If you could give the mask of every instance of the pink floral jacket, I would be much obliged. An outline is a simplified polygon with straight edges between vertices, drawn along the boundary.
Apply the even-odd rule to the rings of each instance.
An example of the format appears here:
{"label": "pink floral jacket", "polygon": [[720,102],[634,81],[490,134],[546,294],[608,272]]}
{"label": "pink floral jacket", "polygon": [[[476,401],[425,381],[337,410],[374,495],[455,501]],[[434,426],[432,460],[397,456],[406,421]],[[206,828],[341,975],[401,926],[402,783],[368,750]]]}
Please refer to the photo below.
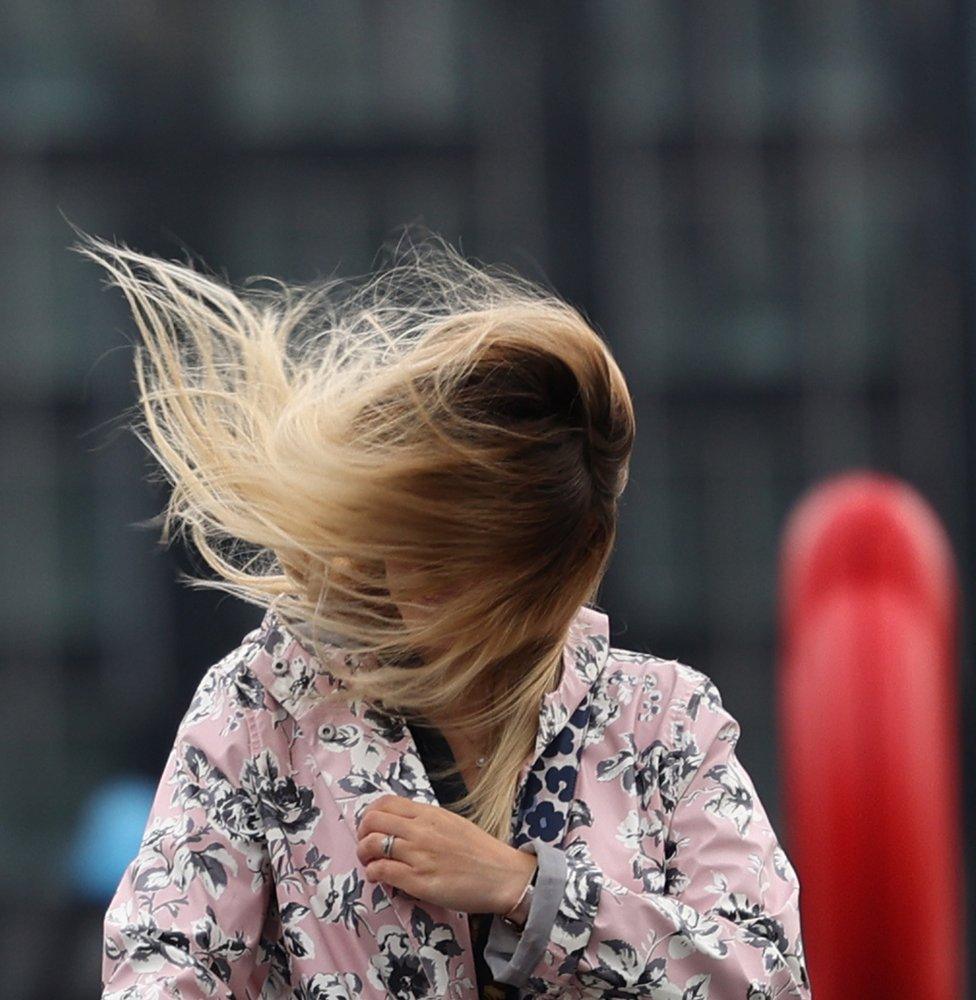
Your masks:
{"label": "pink floral jacket", "polygon": [[[384,883],[366,884],[355,851],[358,818],[373,798],[392,793],[438,804],[405,720],[360,702],[320,700],[336,681],[298,633],[288,631],[272,609],[240,645],[206,672],[178,729],[137,855],[128,866],[104,917],[102,973],[105,1000],[222,998],[236,1000],[336,1000],[358,996],[474,1000],[477,989],[468,915],[420,901]],[[524,762],[519,787],[519,826],[529,849],[544,848],[562,864],[552,914],[521,933],[492,928],[493,972],[503,983],[507,957],[523,970],[509,979],[523,997],[642,997],[672,1000],[811,998],[800,932],[797,877],[735,752],[739,729],[709,677],[683,664],[610,646],[607,615],[582,605],[565,644],[561,684],[542,700],[535,754]],[[558,843],[547,843],[550,815],[563,816]],[[572,748],[575,784],[564,781]]]}

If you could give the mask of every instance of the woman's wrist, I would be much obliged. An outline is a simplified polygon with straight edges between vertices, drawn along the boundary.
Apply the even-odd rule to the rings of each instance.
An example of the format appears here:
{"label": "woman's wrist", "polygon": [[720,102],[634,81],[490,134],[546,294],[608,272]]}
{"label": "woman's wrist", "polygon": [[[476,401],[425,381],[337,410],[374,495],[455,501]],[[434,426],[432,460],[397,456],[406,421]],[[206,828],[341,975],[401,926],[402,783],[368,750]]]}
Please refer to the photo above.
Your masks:
{"label": "woman's wrist", "polygon": [[534,887],[534,876],[526,885],[522,895],[519,900],[512,909],[503,915],[503,920],[515,929],[522,930],[526,923],[531,906]]}
{"label": "woman's wrist", "polygon": [[514,870],[513,881],[516,888],[507,892],[505,898],[508,902],[503,902],[497,911],[508,924],[522,928],[528,915],[535,880],[538,870],[538,862],[535,854],[526,851],[516,850],[517,859],[513,857]]}

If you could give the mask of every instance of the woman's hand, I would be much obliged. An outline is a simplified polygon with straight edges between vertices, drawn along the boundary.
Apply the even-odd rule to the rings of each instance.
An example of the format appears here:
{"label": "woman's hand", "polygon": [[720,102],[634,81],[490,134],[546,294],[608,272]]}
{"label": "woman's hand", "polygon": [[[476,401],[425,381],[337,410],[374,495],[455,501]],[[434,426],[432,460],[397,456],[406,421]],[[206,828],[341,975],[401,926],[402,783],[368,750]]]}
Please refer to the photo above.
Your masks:
{"label": "woman's hand", "polygon": [[[446,809],[391,794],[383,796],[371,803],[363,813],[358,830],[357,858],[365,865],[365,876],[369,882],[386,882],[421,900],[468,913],[507,913],[515,904],[535,870],[537,860],[534,854],[511,847],[488,834],[469,820]],[[381,851],[386,834],[396,835],[391,858],[385,858]]]}

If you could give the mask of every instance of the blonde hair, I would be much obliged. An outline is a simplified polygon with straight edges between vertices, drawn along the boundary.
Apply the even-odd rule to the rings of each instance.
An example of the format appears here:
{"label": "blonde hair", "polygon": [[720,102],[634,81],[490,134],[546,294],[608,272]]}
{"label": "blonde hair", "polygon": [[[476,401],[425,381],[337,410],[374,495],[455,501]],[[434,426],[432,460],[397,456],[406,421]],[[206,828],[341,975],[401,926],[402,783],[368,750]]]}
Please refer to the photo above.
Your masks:
{"label": "blonde hair", "polygon": [[[71,247],[108,270],[106,284],[121,287],[143,339],[134,356],[141,414],[130,426],[160,464],[172,488],[162,519],[162,544],[186,534],[218,579],[183,578],[193,586],[220,589],[278,613],[284,623],[303,627],[344,694],[411,718],[444,719],[474,741],[458,762],[464,768],[483,752],[490,759],[457,808],[500,840],[508,836],[516,780],[536,737],[540,699],[557,684],[569,624],[582,603],[593,603],[615,540],[618,500],[627,480],[634,429],[633,407],[623,376],[604,342],[578,310],[542,287],[501,266],[476,264],[430,233],[418,243],[401,237],[388,264],[358,283],[330,278],[299,286],[258,275],[238,287],[183,263],[145,255],[76,230],[83,238]],[[387,561],[402,566],[395,603],[386,577]],[[431,591],[447,594],[434,608],[422,601]]]}

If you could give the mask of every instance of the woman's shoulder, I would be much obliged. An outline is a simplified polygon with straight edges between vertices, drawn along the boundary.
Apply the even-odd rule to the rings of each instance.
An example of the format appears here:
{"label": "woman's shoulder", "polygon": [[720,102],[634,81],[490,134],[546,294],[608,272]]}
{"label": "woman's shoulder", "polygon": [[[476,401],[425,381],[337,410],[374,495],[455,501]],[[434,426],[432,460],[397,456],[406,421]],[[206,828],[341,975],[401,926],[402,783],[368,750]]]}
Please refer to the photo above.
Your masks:
{"label": "woman's shoulder", "polygon": [[273,609],[268,609],[259,624],[241,638],[236,648],[211,669],[228,678],[248,705],[256,710],[265,709],[299,718],[326,695],[334,692],[338,683],[311,644],[299,631],[287,625]]}
{"label": "woman's shoulder", "polygon": [[261,637],[258,629],[253,629],[225,654],[206,668],[200,677],[180,724],[181,732],[220,724],[226,734],[227,728],[236,729],[246,717],[264,706],[263,685],[251,668],[261,651]]}
{"label": "woman's shoulder", "polygon": [[618,698],[623,689],[626,700],[638,700],[637,722],[659,726],[667,722],[695,726],[707,716],[720,716],[723,723],[731,718],[723,705],[721,692],[709,674],[678,659],[662,657],[649,652],[610,646],[606,674],[608,684],[617,688]]}

